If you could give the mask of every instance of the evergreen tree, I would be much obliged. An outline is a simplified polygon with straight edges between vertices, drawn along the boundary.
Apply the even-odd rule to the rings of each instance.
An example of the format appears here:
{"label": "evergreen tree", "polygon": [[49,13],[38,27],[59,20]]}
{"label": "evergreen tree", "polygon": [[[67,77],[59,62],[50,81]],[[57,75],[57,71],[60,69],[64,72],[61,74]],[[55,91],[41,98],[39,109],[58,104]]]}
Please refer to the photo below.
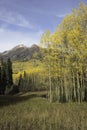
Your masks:
{"label": "evergreen tree", "polygon": [[6,73],[5,69],[6,71],[6,64],[3,60],[2,58],[1,61],[1,94],[5,94],[6,85],[7,85]]}
{"label": "evergreen tree", "polygon": [[23,81],[21,73],[20,75],[18,84],[19,90],[20,91],[22,91]]}
{"label": "evergreen tree", "polygon": [[6,63],[4,60],[3,62],[3,58],[1,58],[1,62],[0,73],[0,94],[5,94],[6,86],[11,86],[13,84],[12,73],[12,64],[9,58]]}
{"label": "evergreen tree", "polygon": [[0,95],[1,93],[1,66],[0,68]]}
{"label": "evergreen tree", "polygon": [[9,57],[6,64],[6,75],[7,81],[7,85],[10,86],[13,84],[12,71],[12,63]]}

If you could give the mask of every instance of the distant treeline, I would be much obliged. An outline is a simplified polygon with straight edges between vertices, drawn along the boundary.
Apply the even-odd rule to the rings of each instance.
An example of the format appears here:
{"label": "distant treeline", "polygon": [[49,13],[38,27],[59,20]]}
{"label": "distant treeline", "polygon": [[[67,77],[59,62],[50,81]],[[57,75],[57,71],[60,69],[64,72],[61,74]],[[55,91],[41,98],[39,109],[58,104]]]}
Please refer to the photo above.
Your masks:
{"label": "distant treeline", "polygon": [[46,77],[44,76],[40,76],[40,72],[38,70],[37,74],[36,72],[34,72],[31,74],[26,73],[26,72],[25,70],[23,74],[20,74],[19,81],[18,80],[18,85],[19,91],[25,92],[30,91],[41,91],[49,89],[47,87]]}

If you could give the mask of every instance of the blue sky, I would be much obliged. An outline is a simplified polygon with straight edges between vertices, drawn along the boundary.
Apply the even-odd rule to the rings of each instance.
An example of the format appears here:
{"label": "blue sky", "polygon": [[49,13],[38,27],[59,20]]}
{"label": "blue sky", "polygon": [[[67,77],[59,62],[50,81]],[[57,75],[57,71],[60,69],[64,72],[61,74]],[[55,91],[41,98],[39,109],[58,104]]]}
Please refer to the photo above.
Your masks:
{"label": "blue sky", "polygon": [[40,39],[41,34],[47,29],[52,30],[50,31],[54,32],[56,27],[63,19],[67,14],[71,13],[72,9],[77,7],[79,3],[79,2],[83,2],[87,4],[87,0],[0,0],[0,52],[10,49],[19,44],[25,44],[26,46],[30,46],[33,44],[38,44]]}

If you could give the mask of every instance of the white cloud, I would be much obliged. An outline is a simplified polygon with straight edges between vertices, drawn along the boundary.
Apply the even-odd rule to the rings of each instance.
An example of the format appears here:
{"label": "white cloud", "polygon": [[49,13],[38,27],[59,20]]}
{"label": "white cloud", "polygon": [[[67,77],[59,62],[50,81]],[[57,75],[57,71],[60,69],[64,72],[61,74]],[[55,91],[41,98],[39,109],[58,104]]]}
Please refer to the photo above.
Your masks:
{"label": "white cloud", "polygon": [[33,27],[32,23],[31,25],[30,23],[23,15],[16,12],[7,11],[7,10],[3,8],[3,9],[0,10],[0,20],[1,20],[8,23],[22,27],[24,27],[32,29]]}
{"label": "white cloud", "polygon": [[27,46],[31,46],[33,44],[38,44],[39,42],[40,36],[42,32],[43,31],[40,31],[32,33],[28,33],[13,31],[2,28],[0,28],[0,52],[2,52],[6,50],[8,50],[19,44],[23,44]]}
{"label": "white cloud", "polygon": [[69,14],[57,14],[56,17],[61,18],[63,18]]}

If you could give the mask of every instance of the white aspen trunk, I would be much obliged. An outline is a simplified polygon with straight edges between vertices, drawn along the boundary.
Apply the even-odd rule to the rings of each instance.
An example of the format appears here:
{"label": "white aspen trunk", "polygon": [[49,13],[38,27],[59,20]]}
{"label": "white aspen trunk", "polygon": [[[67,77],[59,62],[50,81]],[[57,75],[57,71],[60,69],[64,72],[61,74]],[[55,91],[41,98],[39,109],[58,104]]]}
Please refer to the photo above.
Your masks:
{"label": "white aspen trunk", "polygon": [[72,69],[73,77],[73,83],[74,95],[74,99],[76,102],[76,95],[75,84],[75,79],[73,70]]}
{"label": "white aspen trunk", "polygon": [[51,76],[50,69],[50,65],[48,65],[49,71],[49,83],[50,93],[49,97],[50,95],[50,104],[52,101],[52,89]]}
{"label": "white aspen trunk", "polygon": [[80,102],[80,90],[79,92],[80,88],[79,79],[78,70],[77,72],[77,88],[78,100],[79,104]]}

